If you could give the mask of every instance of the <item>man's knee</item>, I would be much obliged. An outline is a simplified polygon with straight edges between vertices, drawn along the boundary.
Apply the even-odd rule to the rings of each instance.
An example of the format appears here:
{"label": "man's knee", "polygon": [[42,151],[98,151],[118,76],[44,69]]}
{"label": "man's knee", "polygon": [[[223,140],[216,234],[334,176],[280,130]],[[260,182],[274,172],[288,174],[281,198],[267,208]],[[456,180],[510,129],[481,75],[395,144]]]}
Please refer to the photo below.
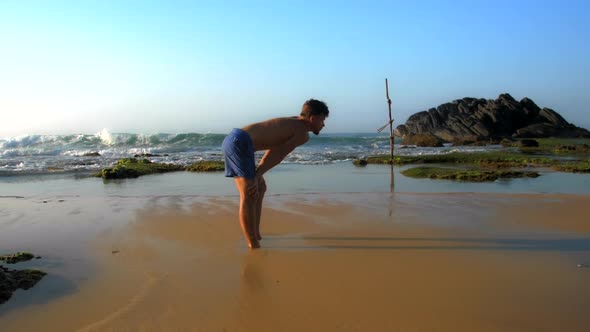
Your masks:
{"label": "man's knee", "polygon": [[242,192],[244,193],[240,193],[240,201],[241,205],[252,206],[253,206],[256,204],[258,195],[251,194],[247,192]]}
{"label": "man's knee", "polygon": [[259,177],[258,180],[257,185],[259,193],[262,195],[266,192],[267,186],[266,188],[266,183],[263,177]]}
{"label": "man's knee", "polygon": [[264,194],[266,192],[267,188],[265,182],[261,182],[263,183],[259,183],[258,188],[259,194]]}
{"label": "man's knee", "polygon": [[240,194],[240,198],[247,203],[250,201],[255,201],[258,196],[258,187],[254,181],[243,178],[236,178],[236,185]]}
{"label": "man's knee", "polygon": [[255,201],[259,196],[259,191],[257,190],[255,191],[247,191],[244,196],[244,199],[248,201]]}

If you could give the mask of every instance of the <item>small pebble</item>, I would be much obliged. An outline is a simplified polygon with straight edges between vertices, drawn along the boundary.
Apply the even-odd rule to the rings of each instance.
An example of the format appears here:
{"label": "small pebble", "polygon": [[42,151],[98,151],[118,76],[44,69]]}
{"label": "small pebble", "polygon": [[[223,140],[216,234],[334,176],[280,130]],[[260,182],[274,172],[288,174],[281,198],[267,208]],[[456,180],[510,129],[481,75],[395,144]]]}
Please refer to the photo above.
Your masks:
{"label": "small pebble", "polygon": [[112,254],[115,254],[120,252],[118,250],[114,250],[113,252],[112,250]]}

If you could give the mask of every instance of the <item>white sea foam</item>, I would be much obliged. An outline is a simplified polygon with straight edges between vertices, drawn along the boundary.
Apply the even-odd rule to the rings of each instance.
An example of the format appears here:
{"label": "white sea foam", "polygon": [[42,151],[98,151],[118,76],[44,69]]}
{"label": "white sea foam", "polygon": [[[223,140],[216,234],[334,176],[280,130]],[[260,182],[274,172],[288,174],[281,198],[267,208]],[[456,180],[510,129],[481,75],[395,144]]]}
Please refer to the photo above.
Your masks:
{"label": "white sea foam", "polygon": [[103,128],[100,132],[95,135],[100,138],[100,139],[104,144],[111,145],[113,144],[113,138],[110,132],[105,128]]}

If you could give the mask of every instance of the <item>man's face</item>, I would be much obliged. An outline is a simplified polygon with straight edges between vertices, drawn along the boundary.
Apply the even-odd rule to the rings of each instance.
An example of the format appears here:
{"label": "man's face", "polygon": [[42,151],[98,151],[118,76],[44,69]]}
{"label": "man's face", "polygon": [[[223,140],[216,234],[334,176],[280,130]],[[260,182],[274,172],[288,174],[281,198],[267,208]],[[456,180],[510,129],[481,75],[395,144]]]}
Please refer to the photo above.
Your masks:
{"label": "man's face", "polygon": [[324,123],[326,116],[322,115],[318,116],[311,116],[312,128],[313,129],[312,131],[315,135],[319,135],[319,133],[324,126],[325,126]]}

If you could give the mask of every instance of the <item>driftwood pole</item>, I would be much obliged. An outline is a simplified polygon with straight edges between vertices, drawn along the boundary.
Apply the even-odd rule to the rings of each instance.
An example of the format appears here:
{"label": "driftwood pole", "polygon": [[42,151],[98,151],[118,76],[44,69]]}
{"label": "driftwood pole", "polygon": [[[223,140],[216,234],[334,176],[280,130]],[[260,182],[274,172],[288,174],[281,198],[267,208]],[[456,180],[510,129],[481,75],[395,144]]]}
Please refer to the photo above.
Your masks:
{"label": "driftwood pole", "polygon": [[389,119],[390,139],[390,146],[391,162],[393,165],[394,145],[393,127],[392,125],[393,121],[392,117],[391,104],[391,100],[389,96],[388,87],[388,80],[386,77],[385,81],[386,89],[386,96],[388,105],[389,113]]}
{"label": "driftwood pole", "polygon": [[[391,159],[390,161],[391,169],[390,174],[391,178],[390,183],[390,190],[393,194],[394,190],[394,175],[393,168],[394,158],[393,160],[394,152],[394,144],[393,125],[393,121],[391,107],[391,101],[389,96],[388,85],[388,81],[386,77],[385,81],[386,89],[386,96],[388,105],[389,113],[389,122],[377,130],[378,134],[382,131],[389,125],[390,133],[390,155]],[[391,210],[390,213],[391,216]]]}
{"label": "driftwood pole", "polygon": [[[388,87],[388,81],[386,77],[385,81],[386,89],[386,96],[388,105],[389,113],[389,118],[390,140],[390,154],[391,158],[390,173],[390,192],[393,193],[394,191],[394,175],[393,168],[394,158],[393,160],[394,154],[394,146],[393,125],[393,121],[391,107],[391,100],[389,96]],[[390,209],[390,217],[392,213],[392,209]]]}

